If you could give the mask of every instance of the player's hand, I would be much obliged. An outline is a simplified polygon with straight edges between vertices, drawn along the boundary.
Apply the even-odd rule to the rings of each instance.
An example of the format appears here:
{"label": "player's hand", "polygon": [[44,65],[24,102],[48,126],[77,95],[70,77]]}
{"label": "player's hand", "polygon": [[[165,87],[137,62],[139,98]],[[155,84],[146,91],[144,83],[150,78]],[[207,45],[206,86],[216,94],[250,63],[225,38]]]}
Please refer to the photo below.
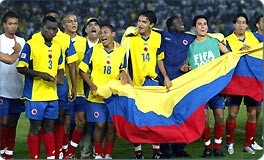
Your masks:
{"label": "player's hand", "polygon": [[46,81],[51,82],[55,82],[56,84],[56,80],[55,77],[53,77],[47,73],[41,72],[39,73],[39,77]]}
{"label": "player's hand", "polygon": [[189,65],[185,63],[185,64],[182,65],[180,69],[181,71],[185,73],[189,71],[190,66]]}
{"label": "player's hand", "polygon": [[252,48],[251,47],[245,44],[244,44],[242,48],[240,48],[240,51],[248,50]]}
{"label": "player's hand", "polygon": [[164,85],[168,90],[172,85],[172,83],[168,77],[165,77],[164,80]]}
{"label": "player's hand", "polygon": [[97,87],[93,82],[90,86],[90,90],[92,94],[96,94],[97,88]]}
{"label": "player's hand", "polygon": [[127,84],[129,80],[127,75],[125,71],[121,71],[119,77],[120,75],[120,79],[122,83],[123,84]]}
{"label": "player's hand", "polygon": [[77,95],[76,93],[76,89],[72,88],[71,90],[71,94],[68,99],[71,103],[72,102],[76,99]]}
{"label": "player's hand", "polygon": [[12,47],[15,53],[19,53],[21,51],[21,47],[19,43],[18,44],[15,37],[14,39],[15,43],[14,47]]}

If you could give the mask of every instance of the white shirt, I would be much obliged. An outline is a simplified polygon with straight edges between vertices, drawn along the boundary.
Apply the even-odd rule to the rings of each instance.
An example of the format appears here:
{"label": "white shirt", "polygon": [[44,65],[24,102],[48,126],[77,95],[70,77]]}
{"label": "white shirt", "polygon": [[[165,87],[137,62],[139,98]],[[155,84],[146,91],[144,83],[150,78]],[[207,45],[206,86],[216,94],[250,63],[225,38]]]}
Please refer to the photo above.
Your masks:
{"label": "white shirt", "polygon": [[[23,90],[23,84],[22,75],[17,72],[16,66],[18,62],[18,59],[15,63],[11,64],[6,64],[2,62],[0,62],[0,96],[2,97],[14,99],[19,98],[22,96]],[[11,39],[5,36],[5,34],[4,33],[0,35],[0,50],[3,54],[4,53],[11,55],[14,51],[12,48],[14,47],[15,43],[14,39]],[[20,37],[16,36],[16,40],[21,46],[22,49],[25,43],[25,39]]]}

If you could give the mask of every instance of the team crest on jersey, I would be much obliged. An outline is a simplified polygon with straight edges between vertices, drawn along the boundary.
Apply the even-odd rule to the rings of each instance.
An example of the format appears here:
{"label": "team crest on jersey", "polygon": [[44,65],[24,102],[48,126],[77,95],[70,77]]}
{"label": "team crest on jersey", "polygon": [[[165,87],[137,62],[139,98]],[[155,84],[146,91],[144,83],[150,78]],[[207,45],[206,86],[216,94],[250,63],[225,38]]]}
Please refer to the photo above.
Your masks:
{"label": "team crest on jersey", "polygon": [[0,105],[4,104],[3,103],[3,99],[0,99]]}
{"label": "team crest on jersey", "polygon": [[108,59],[106,62],[106,64],[110,64],[111,63]]}
{"label": "team crest on jersey", "polygon": [[188,43],[188,42],[185,38],[183,41],[184,46],[185,45],[189,44]]}
{"label": "team crest on jersey", "polygon": [[94,112],[94,117],[97,118],[99,117],[99,112]]}
{"label": "team crest on jersey", "polygon": [[52,54],[49,54],[48,57],[50,59],[52,59]]}
{"label": "team crest on jersey", "polygon": [[148,50],[148,48],[146,47],[144,47],[144,51],[147,52]]}
{"label": "team crest on jersey", "polygon": [[38,109],[32,109],[31,112],[32,115],[36,115],[38,111],[36,110]]}

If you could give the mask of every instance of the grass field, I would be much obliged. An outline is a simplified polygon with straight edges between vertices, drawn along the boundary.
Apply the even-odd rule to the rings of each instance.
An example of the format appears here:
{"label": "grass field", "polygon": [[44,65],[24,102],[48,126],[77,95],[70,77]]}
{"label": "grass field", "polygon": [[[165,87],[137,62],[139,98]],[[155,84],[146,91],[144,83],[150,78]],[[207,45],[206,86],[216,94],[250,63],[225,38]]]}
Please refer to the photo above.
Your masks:
{"label": "grass field", "polygon": [[[241,107],[238,117],[237,122],[237,126],[235,134],[235,146],[234,144],[235,153],[232,155],[228,155],[225,151],[226,159],[259,159],[262,155],[264,151],[256,151],[256,155],[251,155],[247,153],[242,152],[245,135],[244,129],[246,118],[246,112],[245,107]],[[28,154],[26,137],[28,132],[29,124],[28,120],[25,118],[23,113],[20,118],[17,130],[17,135],[15,148],[14,153],[14,159],[29,159],[29,154]],[[125,140],[117,138],[116,141],[112,157],[119,159],[133,159],[134,157],[133,145],[129,142]],[[186,146],[186,151],[191,155],[192,159],[200,159],[203,151],[203,143],[201,139],[200,139]],[[263,128],[263,124],[262,113],[261,114],[257,128],[256,137],[257,142],[262,146],[263,142],[261,138]],[[144,157],[148,159],[152,157],[152,150],[150,144],[142,144],[143,149]],[[46,158],[43,147],[42,146],[41,158]],[[213,126],[214,120],[211,114],[210,121],[211,126]],[[224,134],[223,143],[223,150],[225,146],[225,136]],[[227,108],[225,111],[225,118],[227,114]],[[212,159],[218,159],[213,157],[212,157]],[[171,157],[174,159],[176,158]]]}

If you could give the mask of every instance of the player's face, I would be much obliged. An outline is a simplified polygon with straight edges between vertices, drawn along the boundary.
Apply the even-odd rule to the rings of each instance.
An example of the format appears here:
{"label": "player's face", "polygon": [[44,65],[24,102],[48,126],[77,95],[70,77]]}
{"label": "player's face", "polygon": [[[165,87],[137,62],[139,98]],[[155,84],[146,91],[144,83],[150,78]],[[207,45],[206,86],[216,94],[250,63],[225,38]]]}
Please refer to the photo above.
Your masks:
{"label": "player's face", "polygon": [[66,16],[63,24],[63,28],[64,27],[66,32],[76,33],[75,32],[77,31],[78,25],[77,19],[75,15],[68,15],[67,18]]}
{"label": "player's face", "polygon": [[202,18],[198,19],[196,22],[196,27],[195,25],[194,29],[197,35],[203,36],[207,34],[208,28],[207,22],[206,19]]}
{"label": "player's face", "polygon": [[243,17],[238,17],[236,23],[234,25],[235,29],[235,33],[240,34],[244,34],[248,26],[247,22],[246,24],[246,19]]}
{"label": "player's face", "polygon": [[104,47],[106,47],[106,48],[110,46],[111,45],[113,45],[114,40],[115,32],[112,32],[110,28],[106,26],[103,26],[100,31],[100,39]]}
{"label": "player's face", "polygon": [[139,16],[137,24],[138,30],[140,34],[140,35],[145,36],[149,36],[151,29],[154,25],[152,22],[151,24],[149,20],[146,16],[140,15],[142,16]]}
{"label": "player's face", "polygon": [[183,32],[185,29],[182,19],[183,18],[178,17],[176,18],[174,18],[173,23],[174,24],[172,24],[174,29],[178,32]]}
{"label": "player's face", "polygon": [[6,33],[13,34],[15,34],[18,28],[18,19],[17,18],[9,17],[11,18],[7,18],[7,22],[3,24],[4,28]]}
{"label": "player's face", "polygon": [[257,26],[258,30],[261,30],[263,32],[264,31],[263,24],[263,17],[261,17],[259,23],[258,21]]}
{"label": "player's face", "polygon": [[47,21],[42,27],[41,32],[45,39],[45,41],[50,42],[51,42],[54,37],[55,37],[58,30],[58,26],[57,22],[55,22]]}
{"label": "player's face", "polygon": [[86,30],[85,30],[89,38],[99,38],[100,26],[96,23],[98,22],[92,21],[86,26]]}

